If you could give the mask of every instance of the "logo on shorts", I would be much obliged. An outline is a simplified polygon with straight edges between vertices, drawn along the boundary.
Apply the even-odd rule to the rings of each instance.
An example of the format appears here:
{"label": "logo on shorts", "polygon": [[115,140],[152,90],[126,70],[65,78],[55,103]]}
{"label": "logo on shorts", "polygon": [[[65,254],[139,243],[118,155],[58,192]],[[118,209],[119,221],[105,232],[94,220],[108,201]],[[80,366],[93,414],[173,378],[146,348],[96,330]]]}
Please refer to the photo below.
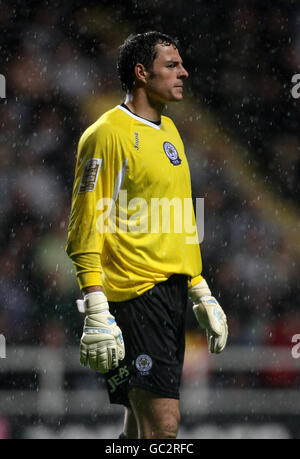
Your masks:
{"label": "logo on shorts", "polygon": [[107,379],[108,387],[109,392],[112,394],[117,390],[118,386],[119,386],[127,381],[130,374],[128,369],[126,365],[124,366],[119,368],[118,372],[113,376],[111,378]]}
{"label": "logo on shorts", "polygon": [[178,165],[181,164],[181,159],[180,159],[177,151],[174,145],[169,142],[164,142],[163,145],[164,151],[167,156],[172,164],[174,165]]}
{"label": "logo on shorts", "polygon": [[149,372],[152,367],[152,360],[150,356],[143,354],[137,357],[135,364],[138,371],[145,375],[149,373]]}

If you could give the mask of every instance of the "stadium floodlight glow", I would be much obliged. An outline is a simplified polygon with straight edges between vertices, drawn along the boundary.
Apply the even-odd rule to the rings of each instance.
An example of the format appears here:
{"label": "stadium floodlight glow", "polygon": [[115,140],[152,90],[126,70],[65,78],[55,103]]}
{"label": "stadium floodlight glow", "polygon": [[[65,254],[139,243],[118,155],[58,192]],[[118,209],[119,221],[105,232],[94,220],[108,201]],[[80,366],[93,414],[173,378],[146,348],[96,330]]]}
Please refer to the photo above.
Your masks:
{"label": "stadium floodlight glow", "polygon": [[0,74],[0,99],[2,98],[6,98],[6,80],[4,76],[5,75]]}

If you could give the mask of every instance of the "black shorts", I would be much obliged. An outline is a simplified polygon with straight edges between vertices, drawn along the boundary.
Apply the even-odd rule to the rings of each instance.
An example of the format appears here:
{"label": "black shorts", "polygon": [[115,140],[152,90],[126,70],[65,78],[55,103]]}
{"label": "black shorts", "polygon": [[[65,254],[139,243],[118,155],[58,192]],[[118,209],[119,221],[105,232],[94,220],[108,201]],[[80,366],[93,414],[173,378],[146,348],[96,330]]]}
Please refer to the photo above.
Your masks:
{"label": "black shorts", "polygon": [[121,361],[118,368],[109,372],[105,375],[108,392],[111,403],[129,406],[128,391],[135,386],[152,392],[162,397],[179,399],[179,390],[185,351],[185,322],[188,293],[188,279],[186,275],[175,275],[171,276],[167,281],[158,284],[138,297],[128,301],[118,302],[109,302],[111,313],[115,316],[117,324],[122,331],[125,347],[125,359]]}

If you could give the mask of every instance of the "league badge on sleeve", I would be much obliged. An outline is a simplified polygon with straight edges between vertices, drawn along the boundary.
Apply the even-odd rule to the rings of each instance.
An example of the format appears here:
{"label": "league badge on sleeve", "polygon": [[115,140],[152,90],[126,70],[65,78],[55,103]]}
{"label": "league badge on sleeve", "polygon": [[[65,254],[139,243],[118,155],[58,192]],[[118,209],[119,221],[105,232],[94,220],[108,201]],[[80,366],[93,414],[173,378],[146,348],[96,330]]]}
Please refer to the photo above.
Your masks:
{"label": "league badge on sleeve", "polygon": [[180,159],[177,151],[174,145],[169,142],[164,142],[163,144],[163,148],[165,153],[169,159],[172,164],[176,166],[181,164],[181,159]]}
{"label": "league badge on sleeve", "polygon": [[102,161],[102,159],[94,158],[93,158],[86,161],[81,179],[78,191],[78,194],[95,191],[94,190],[97,182],[98,176]]}

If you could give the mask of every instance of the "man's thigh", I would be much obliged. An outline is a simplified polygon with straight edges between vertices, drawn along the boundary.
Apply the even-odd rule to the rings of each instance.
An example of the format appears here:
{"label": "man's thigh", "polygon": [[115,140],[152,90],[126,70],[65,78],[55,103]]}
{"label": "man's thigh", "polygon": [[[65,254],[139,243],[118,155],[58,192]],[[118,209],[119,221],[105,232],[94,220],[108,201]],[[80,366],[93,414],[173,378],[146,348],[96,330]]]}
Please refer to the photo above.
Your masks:
{"label": "man's thigh", "polygon": [[129,399],[137,422],[138,428],[139,438],[152,439],[177,438],[178,426],[180,418],[179,405],[179,401],[176,399],[161,397],[149,391],[135,387],[129,391]]}

